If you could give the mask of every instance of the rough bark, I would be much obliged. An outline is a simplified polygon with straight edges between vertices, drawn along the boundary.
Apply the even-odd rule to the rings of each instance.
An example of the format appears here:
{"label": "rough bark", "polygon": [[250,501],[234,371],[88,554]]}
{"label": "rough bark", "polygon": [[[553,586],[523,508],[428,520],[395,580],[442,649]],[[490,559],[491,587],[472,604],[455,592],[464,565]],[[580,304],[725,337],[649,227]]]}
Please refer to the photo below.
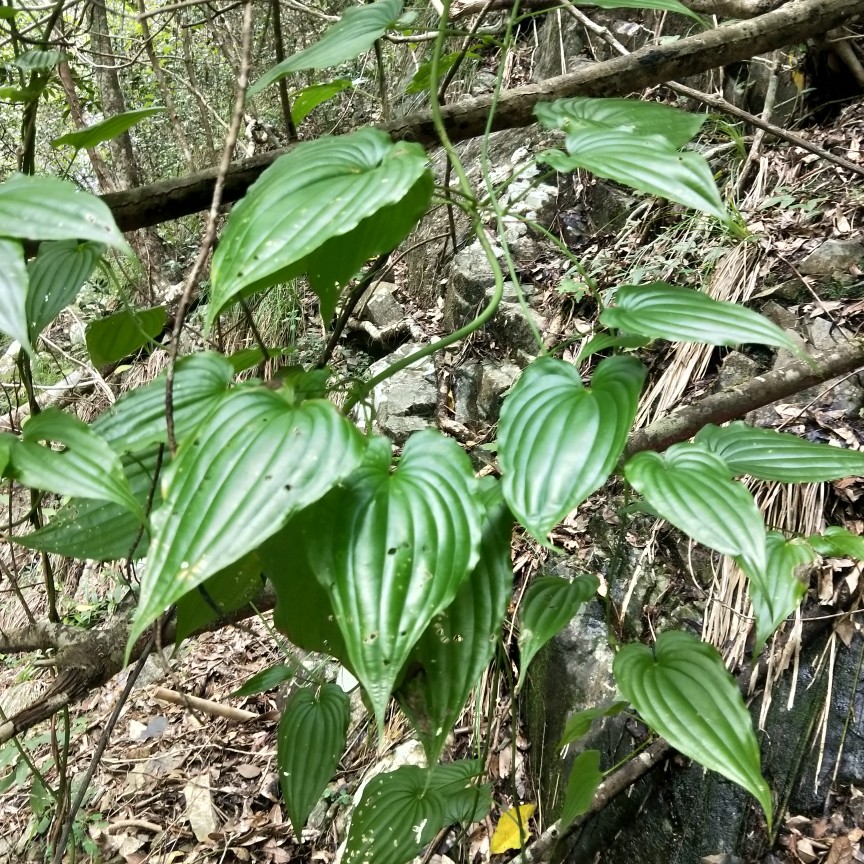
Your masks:
{"label": "rough bark", "polygon": [[[752,57],[827,32],[853,16],[864,13],[864,0],[793,0],[789,4],[752,19],[717,28],[660,46],[648,46],[625,57],[583,66],[573,73],[502,92],[495,115],[493,130],[527,126],[533,121],[533,106],[539,101],[575,96],[619,96]],[[103,196],[122,230],[128,231],[188,215],[209,207],[216,170],[211,170]],[[482,135],[491,106],[491,96],[482,96],[443,108],[445,125],[454,142]],[[235,164],[226,178],[224,201],[240,199],[252,182],[286,150],[276,150]],[[437,143],[429,111],[423,111],[379,126],[396,140],[414,140],[429,148]]]}

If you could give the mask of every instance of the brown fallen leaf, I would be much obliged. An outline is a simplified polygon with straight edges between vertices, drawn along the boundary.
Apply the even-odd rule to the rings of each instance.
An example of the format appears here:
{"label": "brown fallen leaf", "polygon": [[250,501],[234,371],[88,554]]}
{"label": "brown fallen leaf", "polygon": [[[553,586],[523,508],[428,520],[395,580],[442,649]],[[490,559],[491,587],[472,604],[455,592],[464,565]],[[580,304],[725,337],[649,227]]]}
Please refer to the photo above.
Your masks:
{"label": "brown fallen leaf", "polygon": [[836,838],[823,864],[850,864],[853,860],[853,848],[848,836],[844,835]]}

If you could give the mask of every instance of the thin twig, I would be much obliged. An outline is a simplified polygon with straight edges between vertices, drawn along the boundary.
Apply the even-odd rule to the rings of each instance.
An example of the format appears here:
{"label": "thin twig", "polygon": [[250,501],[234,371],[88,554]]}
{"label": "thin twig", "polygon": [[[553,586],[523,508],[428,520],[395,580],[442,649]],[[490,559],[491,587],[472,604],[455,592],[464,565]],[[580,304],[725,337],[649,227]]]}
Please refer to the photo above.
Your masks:
{"label": "thin twig", "polygon": [[241,65],[238,80],[234,111],[229,131],[227,135],[215,183],[213,196],[204,235],[196,261],[187,279],[177,310],[172,334],[166,378],[166,419],[168,444],[172,457],[176,452],[176,441],[174,431],[173,404],[173,384],[180,339],[186,312],[198,283],[215,238],[216,229],[225,181],[231,162],[244,114],[245,98],[250,66],[252,23],[252,0],[247,0],[243,20]]}

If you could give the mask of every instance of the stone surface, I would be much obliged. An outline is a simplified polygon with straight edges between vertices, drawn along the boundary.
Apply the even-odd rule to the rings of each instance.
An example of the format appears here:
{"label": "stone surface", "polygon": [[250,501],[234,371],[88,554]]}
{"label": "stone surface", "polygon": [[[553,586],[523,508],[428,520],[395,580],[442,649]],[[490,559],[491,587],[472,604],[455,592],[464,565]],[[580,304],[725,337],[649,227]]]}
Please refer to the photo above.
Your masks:
{"label": "stone surface", "polygon": [[494,278],[484,251],[476,241],[456,254],[451,265],[444,300],[442,325],[449,330],[456,330],[473,317],[482,306],[488,289],[494,285]]}
{"label": "stone surface", "polygon": [[480,420],[490,424],[497,422],[500,411],[501,401],[520,373],[520,369],[517,365],[507,362],[499,364],[489,361],[484,361],[482,365],[482,373],[476,399],[477,416]]}
{"label": "stone surface", "polygon": [[395,285],[387,282],[380,282],[375,286],[362,305],[361,319],[369,322],[381,330],[405,324],[406,313],[404,308],[394,296]]}
{"label": "stone surface", "polygon": [[484,371],[480,363],[474,361],[466,363],[454,370],[453,376],[454,382],[453,390],[454,402],[454,417],[456,421],[470,427],[476,424],[480,418],[477,407],[477,399]]}
{"label": "stone surface", "polygon": [[832,239],[826,241],[806,257],[797,268],[805,275],[818,276],[830,276],[835,273],[847,273],[852,269],[860,266],[864,257],[864,246],[859,242],[848,240],[838,240]]}
{"label": "stone surface", "polygon": [[[437,401],[437,378],[433,360],[427,357],[392,376],[376,387],[371,396],[371,417],[367,409],[358,411],[358,419],[363,427],[371,421],[374,428],[391,438],[398,445],[402,445],[410,434],[433,425]],[[368,374],[373,377],[395,362],[424,347],[418,343],[408,343],[371,366]]]}

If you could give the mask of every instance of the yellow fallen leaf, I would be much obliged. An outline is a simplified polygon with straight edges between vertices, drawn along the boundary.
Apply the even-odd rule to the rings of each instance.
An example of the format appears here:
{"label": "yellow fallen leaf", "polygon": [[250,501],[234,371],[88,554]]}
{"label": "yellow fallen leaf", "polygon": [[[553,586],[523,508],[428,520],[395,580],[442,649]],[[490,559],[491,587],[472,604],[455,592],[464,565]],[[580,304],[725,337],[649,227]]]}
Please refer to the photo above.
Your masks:
{"label": "yellow fallen leaf", "polygon": [[[528,824],[536,809],[536,804],[523,804],[502,813],[490,843],[490,854],[500,854],[510,849],[519,850],[530,835],[530,830]],[[520,820],[522,830],[520,835]]]}

